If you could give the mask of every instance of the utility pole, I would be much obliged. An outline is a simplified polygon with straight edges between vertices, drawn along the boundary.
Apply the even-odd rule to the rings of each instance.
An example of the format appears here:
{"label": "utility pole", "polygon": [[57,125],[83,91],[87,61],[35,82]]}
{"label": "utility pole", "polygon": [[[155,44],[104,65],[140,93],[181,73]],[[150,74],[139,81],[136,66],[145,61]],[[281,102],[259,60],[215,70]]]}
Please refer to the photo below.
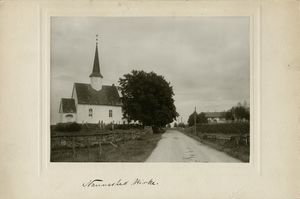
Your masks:
{"label": "utility pole", "polygon": [[196,123],[197,115],[196,108],[195,106],[194,117],[194,130],[196,136]]}

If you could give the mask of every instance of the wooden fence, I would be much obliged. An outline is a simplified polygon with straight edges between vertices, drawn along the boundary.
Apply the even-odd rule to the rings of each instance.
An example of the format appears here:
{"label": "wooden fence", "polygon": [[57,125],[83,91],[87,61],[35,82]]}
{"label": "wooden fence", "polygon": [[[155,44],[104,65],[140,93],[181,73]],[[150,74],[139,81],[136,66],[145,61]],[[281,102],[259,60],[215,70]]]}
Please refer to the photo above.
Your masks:
{"label": "wooden fence", "polygon": [[147,130],[140,130],[134,129],[129,131],[125,130],[103,132],[95,131],[97,132],[83,133],[78,132],[70,133],[55,133],[51,134],[51,153],[55,150],[66,149],[72,149],[72,159],[74,160],[76,159],[77,151],[83,148],[87,148],[88,152],[88,157],[90,157],[91,147],[97,147],[98,157],[100,158],[103,153],[103,144],[109,144],[116,148],[118,147],[118,143],[123,141],[124,142],[130,140],[136,139],[140,137],[148,132]]}
{"label": "wooden fence", "polygon": [[195,128],[193,127],[186,128],[184,131],[188,133],[192,134],[200,138],[201,139],[205,139],[209,140],[218,141],[224,144],[225,143],[230,141],[236,144],[237,145],[241,144],[244,145],[249,145],[250,143],[249,127],[249,123],[221,123],[219,124],[207,124],[197,125],[197,130],[195,133]]}

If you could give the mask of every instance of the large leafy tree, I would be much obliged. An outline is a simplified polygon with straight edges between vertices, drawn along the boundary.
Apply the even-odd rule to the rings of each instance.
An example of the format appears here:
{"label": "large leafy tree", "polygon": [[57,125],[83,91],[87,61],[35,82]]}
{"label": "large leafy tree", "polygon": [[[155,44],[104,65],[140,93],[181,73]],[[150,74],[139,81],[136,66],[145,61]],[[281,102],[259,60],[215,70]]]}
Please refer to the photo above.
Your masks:
{"label": "large leafy tree", "polygon": [[125,75],[119,79],[120,88],[122,96],[123,110],[123,117],[130,121],[138,121],[147,126],[152,126],[155,134],[161,126],[162,128],[167,124],[171,123],[178,115],[174,102],[173,96],[174,96],[173,88],[171,87],[169,82],[166,81],[164,77],[153,72],[148,73],[143,71],[138,71],[134,70],[130,73]]}

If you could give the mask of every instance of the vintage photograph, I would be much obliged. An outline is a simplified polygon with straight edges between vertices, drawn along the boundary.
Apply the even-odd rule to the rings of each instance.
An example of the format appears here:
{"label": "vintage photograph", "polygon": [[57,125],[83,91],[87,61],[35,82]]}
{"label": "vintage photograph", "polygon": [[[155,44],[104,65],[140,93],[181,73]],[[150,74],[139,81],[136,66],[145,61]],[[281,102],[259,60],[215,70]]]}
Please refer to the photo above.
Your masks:
{"label": "vintage photograph", "polygon": [[249,163],[250,153],[250,17],[51,17],[50,26],[50,162],[192,162]]}

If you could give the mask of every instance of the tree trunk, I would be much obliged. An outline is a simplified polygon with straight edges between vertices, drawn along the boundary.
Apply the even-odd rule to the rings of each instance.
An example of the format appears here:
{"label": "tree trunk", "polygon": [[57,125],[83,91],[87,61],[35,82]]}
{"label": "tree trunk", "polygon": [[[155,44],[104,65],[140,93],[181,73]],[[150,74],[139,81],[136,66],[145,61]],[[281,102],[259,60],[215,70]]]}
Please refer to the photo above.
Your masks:
{"label": "tree trunk", "polygon": [[164,133],[164,129],[160,127],[156,126],[152,126],[152,128],[153,134],[157,134]]}
{"label": "tree trunk", "polygon": [[153,135],[154,134],[159,134],[160,132],[160,131],[159,127],[155,126],[152,126]]}

